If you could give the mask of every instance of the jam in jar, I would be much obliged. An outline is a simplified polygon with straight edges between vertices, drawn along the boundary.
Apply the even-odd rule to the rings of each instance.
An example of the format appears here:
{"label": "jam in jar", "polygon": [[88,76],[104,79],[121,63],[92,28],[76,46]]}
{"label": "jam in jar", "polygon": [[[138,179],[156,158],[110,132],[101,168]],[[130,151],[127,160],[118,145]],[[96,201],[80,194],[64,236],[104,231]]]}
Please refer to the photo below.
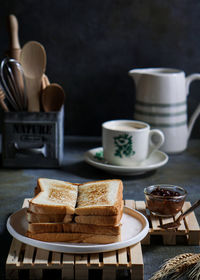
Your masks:
{"label": "jam in jar", "polygon": [[152,214],[159,216],[168,217],[176,215],[182,209],[187,193],[182,187],[171,185],[167,185],[161,184],[163,185],[158,185],[150,186],[144,189],[144,193],[145,195],[147,208],[151,211]]}

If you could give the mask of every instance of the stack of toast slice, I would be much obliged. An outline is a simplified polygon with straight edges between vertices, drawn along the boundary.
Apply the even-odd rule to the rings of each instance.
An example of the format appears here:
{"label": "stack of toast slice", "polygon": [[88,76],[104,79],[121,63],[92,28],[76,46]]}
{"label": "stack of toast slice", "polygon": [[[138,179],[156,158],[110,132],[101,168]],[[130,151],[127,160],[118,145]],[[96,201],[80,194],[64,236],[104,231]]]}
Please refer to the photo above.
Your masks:
{"label": "stack of toast slice", "polygon": [[121,226],[120,222],[123,211],[123,185],[121,180],[107,180],[92,182],[81,184],[74,184],[62,181],[43,178],[40,178],[35,190],[36,194],[34,198],[30,200],[27,212],[28,227],[27,236],[39,240],[49,242],[59,242],[96,243],[103,244],[117,242],[121,240]]}

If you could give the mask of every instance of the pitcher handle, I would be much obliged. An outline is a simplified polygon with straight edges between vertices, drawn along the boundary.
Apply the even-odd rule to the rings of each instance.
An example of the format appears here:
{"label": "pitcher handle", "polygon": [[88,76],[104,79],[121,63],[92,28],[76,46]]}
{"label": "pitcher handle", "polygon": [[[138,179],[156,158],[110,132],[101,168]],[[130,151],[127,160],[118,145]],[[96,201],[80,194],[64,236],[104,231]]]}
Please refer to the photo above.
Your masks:
{"label": "pitcher handle", "polygon": [[[187,139],[189,139],[192,131],[192,129],[196,120],[200,113],[200,104],[199,104],[194,112],[190,118],[188,125],[188,134]],[[195,80],[200,80],[200,74],[196,73],[195,73],[193,74],[192,74],[186,77],[186,93],[187,97],[189,95],[189,91],[190,83],[194,81]]]}
{"label": "pitcher handle", "polygon": [[[150,142],[148,157],[154,152],[152,151],[158,150],[162,145],[164,143],[165,137],[162,131],[158,129],[151,129],[149,133],[149,144]],[[156,137],[156,139],[153,138]]]}

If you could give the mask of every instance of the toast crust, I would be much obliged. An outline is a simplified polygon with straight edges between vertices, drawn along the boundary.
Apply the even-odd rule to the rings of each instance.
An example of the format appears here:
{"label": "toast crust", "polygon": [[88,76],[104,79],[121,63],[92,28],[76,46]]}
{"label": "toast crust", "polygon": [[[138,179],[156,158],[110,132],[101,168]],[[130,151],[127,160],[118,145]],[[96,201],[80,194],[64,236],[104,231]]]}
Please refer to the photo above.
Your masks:
{"label": "toast crust", "polygon": [[27,221],[33,223],[37,223],[60,222],[67,223],[72,221],[73,217],[73,215],[59,214],[38,214],[31,212],[28,209],[27,214]]}
{"label": "toast crust", "polygon": [[27,237],[42,241],[49,242],[63,242],[82,243],[105,244],[112,243],[113,243],[121,241],[121,235],[98,235],[86,233],[33,233],[27,232]]}
{"label": "toast crust", "polygon": [[97,225],[80,224],[72,223],[66,223],[68,224],[60,223],[29,223],[28,226],[28,232],[33,233],[60,233],[64,232],[69,233],[83,233],[112,235],[117,235],[121,234],[121,225],[113,226],[104,226],[104,227]]}
{"label": "toast crust", "polygon": [[64,232],[75,233],[85,233],[99,235],[117,235],[121,234],[121,224],[116,226],[104,226],[94,225],[82,224],[71,223],[67,224],[63,224],[63,230]]}
{"label": "toast crust", "polygon": [[74,214],[74,208],[69,208],[69,206],[60,206],[55,205],[39,204],[35,203],[31,201],[29,203],[29,210],[32,212],[39,214],[62,214],[66,215],[66,214],[70,215]]}
{"label": "toast crust", "polygon": [[28,223],[28,232],[33,233],[59,233],[63,232],[63,223]]}
{"label": "toast crust", "polygon": [[122,200],[121,207],[121,209],[119,213],[117,215],[103,216],[94,216],[90,215],[86,216],[80,215],[75,216],[74,220],[75,220],[76,223],[85,224],[91,224],[105,226],[114,226],[119,224],[123,214],[123,208],[124,204]]}

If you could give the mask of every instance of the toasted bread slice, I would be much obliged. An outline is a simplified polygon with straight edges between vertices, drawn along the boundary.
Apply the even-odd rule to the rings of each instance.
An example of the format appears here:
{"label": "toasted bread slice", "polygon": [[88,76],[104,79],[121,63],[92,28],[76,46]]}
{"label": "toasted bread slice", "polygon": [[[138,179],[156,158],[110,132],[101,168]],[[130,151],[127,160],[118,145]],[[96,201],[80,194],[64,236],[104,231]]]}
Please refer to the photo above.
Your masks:
{"label": "toasted bread slice", "polygon": [[78,192],[77,205],[75,211],[76,215],[99,215],[103,216],[118,215],[120,212],[121,205],[123,194],[123,185],[121,180],[115,180],[108,180],[92,182],[84,183],[86,184],[79,185]]}
{"label": "toasted bread slice", "polygon": [[63,181],[43,178],[39,178],[38,181],[38,185],[37,187],[40,192],[29,202],[29,211],[34,213],[45,214],[70,214],[68,215],[74,214],[75,210],[76,200],[77,202],[78,189],[78,185]]}
{"label": "toasted bread slice", "polygon": [[122,217],[123,212],[123,208],[124,204],[122,200],[121,206],[121,210],[119,214],[118,215],[102,216],[89,216],[91,215],[86,216],[80,215],[75,216],[75,222],[79,224],[97,225],[106,226],[115,226],[119,224]]}
{"label": "toasted bread slice", "polygon": [[82,233],[95,234],[112,235],[117,235],[121,234],[121,224],[116,226],[105,226],[93,225],[83,224],[69,223],[67,224],[63,224],[63,230],[64,232],[75,233]]}
{"label": "toasted bread slice", "polygon": [[67,224],[61,223],[29,223],[28,226],[28,232],[33,233],[50,233],[54,232],[54,233],[58,232],[59,233],[63,232],[74,233],[87,233],[96,234],[115,235],[119,235],[121,232],[121,225],[113,226],[108,226],[90,225],[86,224],[66,223]]}
{"label": "toasted bread slice", "polygon": [[28,223],[28,232],[35,233],[57,233],[57,232],[59,233],[64,232],[63,229],[63,223]]}
{"label": "toasted bread slice", "polygon": [[68,223],[72,221],[73,217],[73,215],[61,214],[41,214],[35,213],[28,211],[27,212],[27,221],[33,223],[38,223],[59,222]]}
{"label": "toasted bread slice", "polygon": [[27,232],[27,237],[42,241],[49,242],[58,242],[87,243],[100,244],[104,244],[113,243],[121,241],[121,235],[110,235],[83,233],[33,233]]}
{"label": "toasted bread slice", "polygon": [[113,226],[118,225],[121,219],[121,214],[117,215],[109,216],[75,216],[75,222],[78,224],[98,225],[105,226]]}

